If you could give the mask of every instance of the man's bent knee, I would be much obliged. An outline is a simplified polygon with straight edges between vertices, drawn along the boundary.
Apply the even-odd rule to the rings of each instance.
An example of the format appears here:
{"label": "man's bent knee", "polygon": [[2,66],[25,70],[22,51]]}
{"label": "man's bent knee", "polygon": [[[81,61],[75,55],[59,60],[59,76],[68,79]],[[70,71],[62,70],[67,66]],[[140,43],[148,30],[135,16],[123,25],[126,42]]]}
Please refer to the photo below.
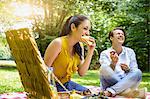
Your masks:
{"label": "man's bent knee", "polygon": [[140,69],[137,69],[130,71],[136,75],[133,76],[139,77],[137,78],[142,79],[142,73]]}

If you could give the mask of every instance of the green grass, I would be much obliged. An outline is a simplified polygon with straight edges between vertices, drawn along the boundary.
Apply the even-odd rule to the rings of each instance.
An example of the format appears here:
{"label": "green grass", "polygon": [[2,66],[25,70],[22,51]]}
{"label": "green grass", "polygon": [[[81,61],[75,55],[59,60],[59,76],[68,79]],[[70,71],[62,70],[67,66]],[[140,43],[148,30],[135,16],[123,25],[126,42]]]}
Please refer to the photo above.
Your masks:
{"label": "green grass", "polygon": [[97,70],[89,70],[86,74],[85,76],[81,77],[77,74],[74,75],[72,79],[74,81],[82,85],[86,85],[87,87],[87,85],[98,86],[100,85],[99,76],[99,71]]}
{"label": "green grass", "polygon": [[0,66],[9,67],[10,65],[10,67],[14,66],[15,68],[16,64],[14,61],[10,60],[0,60]]}
{"label": "green grass", "polygon": [[15,67],[4,67],[6,68],[2,67],[4,68],[0,68],[0,95],[1,93],[12,92],[20,92],[24,91],[21,83],[20,80],[18,72]]}
{"label": "green grass", "polygon": [[140,85],[141,88],[146,87],[148,88],[148,91],[150,91],[150,73],[143,73],[142,80],[141,84]]}
{"label": "green grass", "polygon": [[[99,71],[97,70],[89,70],[86,75],[87,76],[81,77],[79,75],[75,74],[72,80],[80,84],[84,85],[88,85],[99,86],[100,84],[99,75]],[[139,87],[142,88],[147,87],[148,91],[150,91],[150,73],[143,73],[142,80],[142,82],[141,82]]]}
{"label": "green grass", "polygon": [[[0,95],[1,93],[12,92],[20,92],[24,91],[20,81],[19,75],[17,69],[14,67],[4,67],[6,68],[2,67],[4,68],[0,68]],[[89,70],[85,76],[81,77],[76,74],[74,76],[72,80],[80,84],[85,85],[99,86],[99,74],[98,70]],[[147,87],[149,92],[150,90],[150,73],[143,73],[143,79],[140,85],[141,89],[143,87]]]}

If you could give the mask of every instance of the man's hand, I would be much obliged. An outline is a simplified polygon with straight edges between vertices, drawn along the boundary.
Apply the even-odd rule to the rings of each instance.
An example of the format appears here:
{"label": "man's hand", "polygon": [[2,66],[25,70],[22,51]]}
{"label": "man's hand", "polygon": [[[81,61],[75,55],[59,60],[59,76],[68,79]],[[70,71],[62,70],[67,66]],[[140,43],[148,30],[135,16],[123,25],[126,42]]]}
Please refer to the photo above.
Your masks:
{"label": "man's hand", "polygon": [[112,61],[111,63],[111,67],[114,71],[116,65],[118,61],[118,55],[115,51],[111,51],[110,53],[110,57]]}
{"label": "man's hand", "polygon": [[112,61],[112,64],[115,65],[116,65],[116,64],[118,61],[118,55],[115,51],[111,51],[110,53],[110,57]]}
{"label": "man's hand", "polygon": [[130,69],[128,65],[121,63],[120,65],[123,71],[124,70],[125,72],[129,72]]}

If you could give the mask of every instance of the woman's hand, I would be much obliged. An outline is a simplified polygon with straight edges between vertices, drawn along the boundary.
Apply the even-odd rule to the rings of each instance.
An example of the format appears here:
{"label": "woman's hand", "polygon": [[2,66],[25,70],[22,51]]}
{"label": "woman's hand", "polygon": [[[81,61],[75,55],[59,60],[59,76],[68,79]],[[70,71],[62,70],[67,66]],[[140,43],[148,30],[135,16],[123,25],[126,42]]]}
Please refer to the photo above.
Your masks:
{"label": "woman's hand", "polygon": [[88,51],[89,53],[93,53],[94,50],[96,45],[95,40],[93,37],[89,36],[82,36],[81,38],[81,42],[84,42],[88,47]]}
{"label": "woman's hand", "polygon": [[88,52],[91,53],[93,53],[96,46],[95,40],[93,36],[92,38],[90,35],[89,40],[91,43],[86,45],[88,46]]}
{"label": "woman's hand", "polygon": [[[88,53],[86,55],[85,60],[83,57],[83,60],[82,60],[78,70],[79,75],[81,76],[85,75],[85,74],[89,67],[93,54],[94,50],[96,45],[95,40],[93,37],[87,36],[88,39],[87,40],[89,41],[87,42],[85,39],[81,39],[81,42],[87,43],[85,44],[88,46]],[[89,42],[93,43],[91,44],[89,43],[88,45],[88,42]]]}

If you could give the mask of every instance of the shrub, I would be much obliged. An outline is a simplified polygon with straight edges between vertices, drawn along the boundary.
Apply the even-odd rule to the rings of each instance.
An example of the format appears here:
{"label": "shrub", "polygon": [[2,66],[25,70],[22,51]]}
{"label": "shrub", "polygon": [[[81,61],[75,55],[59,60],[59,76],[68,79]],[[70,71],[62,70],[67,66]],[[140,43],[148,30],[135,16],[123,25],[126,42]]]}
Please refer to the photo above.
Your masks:
{"label": "shrub", "polygon": [[1,61],[3,59],[11,59],[11,55],[9,49],[6,47],[0,47],[0,57]]}

